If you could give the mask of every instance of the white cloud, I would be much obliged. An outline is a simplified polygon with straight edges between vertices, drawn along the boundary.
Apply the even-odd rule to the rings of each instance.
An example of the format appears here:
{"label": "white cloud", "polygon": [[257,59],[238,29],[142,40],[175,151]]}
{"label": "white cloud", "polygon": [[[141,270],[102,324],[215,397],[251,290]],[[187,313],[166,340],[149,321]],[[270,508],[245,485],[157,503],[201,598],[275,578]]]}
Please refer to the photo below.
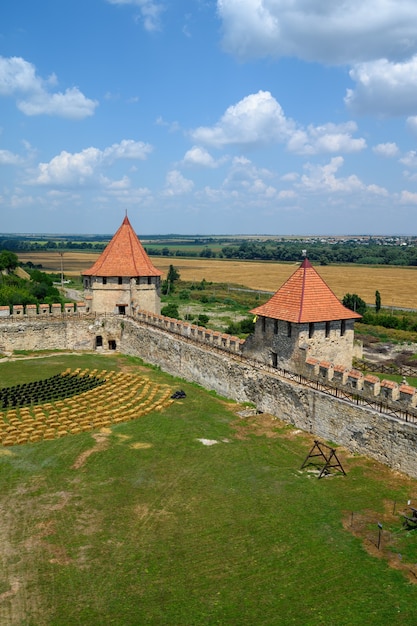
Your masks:
{"label": "white cloud", "polygon": [[161,117],[163,116],[159,116],[155,121],[156,125],[166,127],[168,128],[169,132],[176,132],[180,130],[180,125],[177,121],[171,122],[167,122]]}
{"label": "white cloud", "polygon": [[168,172],[166,178],[166,182],[165,189],[163,193],[166,196],[172,196],[183,195],[188,193],[192,191],[194,184],[190,179],[186,179],[178,170],[172,170]]}
{"label": "white cloud", "polygon": [[394,157],[399,153],[399,149],[395,142],[389,142],[387,143],[382,143],[377,145],[373,147],[373,152],[378,155],[389,158]]}
{"label": "white cloud", "polygon": [[131,184],[129,177],[125,176],[122,179],[118,180],[114,180],[114,181],[105,177],[101,177],[101,178],[103,185],[107,187],[107,189],[112,190],[121,190],[130,188]]}
{"label": "white cloud", "polygon": [[153,150],[152,146],[143,142],[131,140],[123,140],[118,144],[114,144],[104,150],[104,157],[111,159],[134,159],[145,160],[150,152]]}
{"label": "white cloud", "polygon": [[400,200],[401,204],[410,204],[417,205],[417,193],[413,193],[405,190],[403,190],[400,195]]}
{"label": "white cloud", "polygon": [[25,115],[30,116],[39,115],[43,114],[73,119],[82,119],[93,114],[97,103],[87,98],[75,87],[67,90],[63,93],[48,94],[46,91],[39,94],[32,94],[29,99],[18,101],[17,106]]}
{"label": "white cloud", "polygon": [[276,188],[268,182],[273,178],[272,172],[264,168],[258,168],[248,159],[244,157],[235,157],[229,172],[222,185],[223,189],[231,192],[255,195],[261,199],[269,199],[275,196],[277,192]]}
{"label": "white cloud", "polygon": [[214,159],[208,151],[203,148],[197,146],[193,146],[190,150],[188,150],[184,156],[183,161],[185,165],[195,166],[199,166],[207,168],[215,168],[219,166],[219,162]]}
{"label": "white cloud", "polygon": [[217,0],[218,13],[222,21],[224,49],[240,58],[257,58],[267,56],[281,57],[290,56],[331,64],[350,64],[384,57],[392,59],[406,58],[417,52],[417,3],[413,0],[341,0]]}
{"label": "white cloud", "polygon": [[123,159],[145,159],[152,148],[149,144],[124,139],[121,143],[113,145],[102,150],[92,147],[85,149],[78,153],[70,153],[64,150],[47,163],[39,163],[36,174],[30,182],[39,185],[59,185],[66,186],[96,184],[100,181],[108,185],[108,179],[100,178],[102,168],[108,166],[116,160]]}
{"label": "white cloud", "polygon": [[289,172],[281,177],[281,180],[287,182],[293,182],[299,178],[299,174],[296,172]]}
{"label": "white cloud", "polygon": [[108,3],[115,5],[130,5],[138,7],[140,10],[140,19],[143,23],[145,30],[150,31],[160,30],[160,15],[164,9],[163,5],[152,0],[107,0]]}
{"label": "white cloud", "polygon": [[21,158],[17,155],[8,150],[1,150],[0,148],[0,165],[16,165],[22,162]]}
{"label": "white cloud", "polygon": [[417,113],[417,92],[416,88],[417,78],[417,54],[404,62],[391,62],[384,58],[355,65],[350,71],[350,76],[356,84],[355,88],[347,90],[345,100],[346,105],[357,113],[364,114],[378,114],[386,116],[393,116],[412,115]]}
{"label": "white cloud", "polygon": [[46,80],[42,79],[36,75],[36,70],[34,66],[20,57],[0,58],[0,95],[18,98],[17,106],[24,114],[29,116],[45,114],[73,119],[81,119],[93,115],[98,103],[85,97],[83,93],[76,87],[69,88],[62,92],[51,93],[50,88],[57,83],[54,74]]}
{"label": "white cloud", "polygon": [[285,200],[292,199],[296,198],[297,196],[296,192],[293,190],[281,190],[278,195],[278,198],[281,199]]}
{"label": "white cloud", "polygon": [[339,178],[335,175],[344,164],[344,159],[339,156],[331,159],[329,163],[323,166],[319,165],[306,164],[305,169],[308,173],[301,176],[301,186],[306,190],[310,192],[342,193],[352,193],[360,191],[364,191],[378,195],[387,195],[386,189],[373,185],[367,186],[355,175],[351,175],[345,178]]}
{"label": "white cloud", "polygon": [[269,92],[260,91],[255,94],[248,95],[236,104],[229,107],[218,122],[212,127],[200,127],[191,132],[193,140],[218,148],[228,145],[251,147],[265,145],[274,141],[284,141],[292,131],[294,124],[291,120],[287,120],[281,107]]}
{"label": "white cloud", "polygon": [[351,134],[357,130],[357,125],[353,122],[347,122],[339,125],[330,123],[315,127],[311,125],[304,129],[293,120],[286,117],[282,108],[270,92],[260,91],[258,93],[248,95],[236,104],[229,107],[217,123],[211,127],[200,127],[191,132],[193,139],[216,148],[221,148],[227,146],[240,146],[246,148],[260,147],[270,143],[283,143],[287,145],[287,149],[291,152],[303,155],[311,155],[320,153],[355,152],[362,150],[367,146],[364,138],[353,138]]}
{"label": "white cloud", "polygon": [[417,168],[417,152],[415,151],[408,151],[400,160],[401,163],[407,167],[412,168]]}
{"label": "white cloud", "polygon": [[367,147],[364,138],[353,138],[351,134],[357,130],[357,125],[353,122],[348,122],[343,124],[338,124],[329,123],[316,127],[310,125],[304,130],[300,129],[294,132],[290,138],[287,145],[289,151],[304,155],[312,155],[322,153],[328,153],[343,152],[348,153],[360,151]]}
{"label": "white cloud", "polygon": [[417,134],[417,116],[411,116],[407,118],[406,122],[407,126],[409,129],[413,134]]}

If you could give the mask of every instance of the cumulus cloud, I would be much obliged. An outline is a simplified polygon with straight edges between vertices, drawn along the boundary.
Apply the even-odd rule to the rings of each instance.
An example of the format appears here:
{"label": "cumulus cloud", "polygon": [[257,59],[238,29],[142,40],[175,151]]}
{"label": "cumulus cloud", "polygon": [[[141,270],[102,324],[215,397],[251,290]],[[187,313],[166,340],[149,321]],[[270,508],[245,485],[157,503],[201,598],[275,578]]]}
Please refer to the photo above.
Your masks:
{"label": "cumulus cloud", "polygon": [[417,54],[404,62],[392,62],[384,58],[355,65],[350,71],[350,77],[356,84],[355,88],[347,90],[345,100],[347,107],[360,114],[366,114],[371,113],[386,116],[393,116],[412,115],[417,113],[417,93],[416,89],[417,75]]}
{"label": "cumulus cloud", "polygon": [[273,198],[276,194],[276,188],[269,183],[273,176],[272,172],[265,168],[258,168],[248,159],[244,157],[237,157],[232,160],[232,165],[222,185],[223,189],[238,193],[251,194],[258,196],[260,198]]}
{"label": "cumulus cloud", "polygon": [[0,149],[0,165],[16,165],[22,162],[22,158],[8,150],[4,150]]}
{"label": "cumulus cloud", "polygon": [[378,155],[389,158],[397,156],[399,152],[399,147],[395,144],[397,143],[390,142],[386,143],[382,143],[377,145],[373,147],[373,152]]}
{"label": "cumulus cloud", "polygon": [[149,154],[153,149],[151,145],[140,141],[128,140],[123,140],[118,144],[114,144],[104,150],[104,157],[112,160],[119,159],[124,159],[145,160]]}
{"label": "cumulus cloud", "polygon": [[328,153],[343,152],[348,153],[360,151],[367,147],[364,138],[353,138],[352,133],[357,131],[357,125],[353,121],[338,125],[331,123],[316,127],[309,125],[305,130],[299,129],[294,132],[289,139],[287,146],[289,151],[303,155],[312,155],[322,153]]}
{"label": "cumulus cloud", "polygon": [[179,170],[172,170],[168,172],[166,178],[166,182],[165,189],[163,193],[166,196],[172,196],[183,195],[188,193],[192,191],[194,184],[190,179],[186,179]]}
{"label": "cumulus cloud", "polygon": [[193,146],[190,150],[188,150],[184,156],[183,161],[184,165],[197,166],[214,169],[219,166],[220,162],[215,160],[209,152],[205,149],[201,147],[197,146]]}
{"label": "cumulus cloud", "polygon": [[322,153],[349,152],[356,152],[366,148],[366,141],[362,138],[353,138],[352,134],[358,129],[354,121],[338,125],[330,123],[315,127],[311,125],[306,128],[297,125],[295,121],[286,117],[282,108],[275,98],[267,91],[259,91],[258,93],[248,95],[236,104],[229,107],[217,123],[211,127],[200,127],[191,132],[191,136],[195,140],[215,148],[222,148],[226,146],[236,146],[245,149],[260,147],[272,143],[284,143],[290,152],[305,155],[310,155]]}
{"label": "cumulus cloud", "polygon": [[413,169],[417,168],[417,152],[415,151],[408,151],[400,160],[400,162],[407,167]]}
{"label": "cumulus cloud", "polygon": [[417,134],[417,116],[411,116],[407,118],[406,123],[408,128],[413,134]]}
{"label": "cumulus cloud", "polygon": [[417,205],[417,193],[410,192],[405,190],[403,190],[400,195],[400,200],[401,204],[410,204]]}
{"label": "cumulus cloud", "polygon": [[17,97],[17,108],[26,115],[30,116],[43,114],[73,119],[81,119],[93,115],[98,102],[87,98],[77,87],[68,88],[63,92],[51,92],[51,88],[58,82],[54,74],[45,80],[37,76],[35,67],[27,61],[20,57],[0,58],[0,96]]}
{"label": "cumulus cloud", "polygon": [[[102,150],[94,147],[87,148],[77,153],[71,153],[63,151],[48,162],[39,164],[36,174],[30,182],[39,185],[51,185],[74,186],[99,183],[102,168],[119,159],[145,159],[152,148],[149,144],[124,139],[121,143],[113,145]],[[108,179],[101,178],[101,181],[108,185]]]}
{"label": "cumulus cloud", "polygon": [[268,91],[260,91],[256,94],[250,94],[236,104],[229,107],[218,122],[213,127],[200,127],[194,130],[191,134],[194,140],[218,148],[228,145],[247,146],[265,145],[273,141],[282,141],[289,135],[294,124],[291,120],[287,120],[280,105]]}
{"label": "cumulus cloud", "polygon": [[417,4],[412,0],[351,0],[347,2],[343,0],[310,0],[217,0],[218,13],[222,21],[224,49],[236,56],[244,59],[268,56],[278,57],[291,56],[310,61],[323,62],[327,64],[350,64],[384,57],[397,60],[409,57],[417,51]]}
{"label": "cumulus cloud", "polygon": [[340,156],[332,158],[325,166],[320,165],[306,164],[305,169],[308,173],[301,176],[301,186],[306,190],[310,192],[342,193],[352,193],[360,191],[367,191],[370,193],[378,195],[387,195],[388,193],[385,189],[376,185],[367,186],[355,175],[351,175],[345,178],[336,176],[337,172],[344,164],[344,159]]}
{"label": "cumulus cloud", "polygon": [[164,9],[163,8],[162,4],[158,3],[153,0],[107,0],[108,4],[119,5],[131,5],[139,8],[140,14],[140,19],[143,23],[145,30],[150,31],[160,30],[160,16]]}

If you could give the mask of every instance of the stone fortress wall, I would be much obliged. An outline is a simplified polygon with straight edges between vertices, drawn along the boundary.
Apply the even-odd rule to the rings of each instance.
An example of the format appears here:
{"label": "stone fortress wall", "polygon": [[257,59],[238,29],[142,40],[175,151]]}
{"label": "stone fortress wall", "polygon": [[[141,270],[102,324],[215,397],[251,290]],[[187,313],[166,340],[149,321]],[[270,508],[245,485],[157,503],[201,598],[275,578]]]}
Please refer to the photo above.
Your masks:
{"label": "stone fortress wall", "polygon": [[75,351],[116,349],[125,354],[139,357],[171,374],[199,384],[233,400],[253,403],[259,411],[268,412],[299,428],[330,441],[343,445],[353,452],[373,458],[417,479],[417,390],[405,384],[400,385],[326,362],[307,357],[305,365],[305,375],[297,375],[266,365],[244,355],[242,351],[243,342],[236,338],[151,313],[139,312],[135,318],[117,315],[94,315],[84,312],[83,308],[71,306],[62,311],[55,307],[37,314],[32,308],[7,313],[3,308],[0,312],[0,350],[6,353],[18,350],[58,349]]}

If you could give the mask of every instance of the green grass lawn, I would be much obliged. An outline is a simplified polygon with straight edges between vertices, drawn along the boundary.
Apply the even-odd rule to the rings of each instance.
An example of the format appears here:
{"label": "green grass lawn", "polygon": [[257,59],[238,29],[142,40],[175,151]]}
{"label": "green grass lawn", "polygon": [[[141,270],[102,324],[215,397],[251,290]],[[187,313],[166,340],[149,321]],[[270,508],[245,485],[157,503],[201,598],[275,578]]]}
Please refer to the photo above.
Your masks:
{"label": "green grass lawn", "polygon": [[[239,407],[199,388],[144,366],[137,360],[119,356],[59,355],[0,364],[0,386],[47,377],[68,367],[143,370],[149,378],[186,390],[187,398],[174,402],[169,408],[101,432],[73,435],[62,439],[0,449],[0,557],[0,623],[34,625],[208,625],[355,625],[408,624],[416,617],[417,587],[409,582],[405,573],[389,566],[388,559],[370,555],[365,548],[377,541],[377,521],[386,517],[387,503],[404,504],[408,498],[417,498],[417,482],[393,473],[376,463],[337,450],[348,476],[337,475],[319,480],[313,472],[299,469],[313,443],[311,437],[267,416],[246,419],[235,414]],[[390,520],[391,550],[401,551],[403,562],[412,566],[417,559],[417,533],[401,531],[401,520]],[[369,519],[368,540],[356,537],[342,526],[351,513]],[[218,442],[207,446],[198,439]]]}

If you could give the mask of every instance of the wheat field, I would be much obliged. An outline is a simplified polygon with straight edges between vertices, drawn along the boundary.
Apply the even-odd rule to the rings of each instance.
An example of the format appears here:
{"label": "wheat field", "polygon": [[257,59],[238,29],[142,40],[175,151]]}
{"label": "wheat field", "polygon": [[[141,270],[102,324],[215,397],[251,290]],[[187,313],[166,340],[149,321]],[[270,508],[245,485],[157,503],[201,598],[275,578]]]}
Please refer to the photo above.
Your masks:
{"label": "wheat field", "polygon": [[[331,265],[314,267],[340,300],[347,293],[356,293],[369,304],[375,303],[375,290],[381,293],[382,306],[387,307],[391,306],[417,309],[417,268],[403,267],[386,267],[342,266]],[[298,267],[300,263],[286,264],[270,262],[209,259],[198,258],[188,259],[172,257],[152,257],[153,264],[166,274],[171,263],[180,272],[182,280],[198,282],[202,280],[240,285],[264,291],[276,291]],[[98,257],[99,253],[79,252],[65,252],[63,256],[63,265],[64,273],[69,276],[79,275],[84,269],[88,269]],[[58,252],[29,252],[19,254],[19,260],[23,262],[31,261],[35,264],[42,264],[43,271],[59,272],[61,267],[61,257]]]}

